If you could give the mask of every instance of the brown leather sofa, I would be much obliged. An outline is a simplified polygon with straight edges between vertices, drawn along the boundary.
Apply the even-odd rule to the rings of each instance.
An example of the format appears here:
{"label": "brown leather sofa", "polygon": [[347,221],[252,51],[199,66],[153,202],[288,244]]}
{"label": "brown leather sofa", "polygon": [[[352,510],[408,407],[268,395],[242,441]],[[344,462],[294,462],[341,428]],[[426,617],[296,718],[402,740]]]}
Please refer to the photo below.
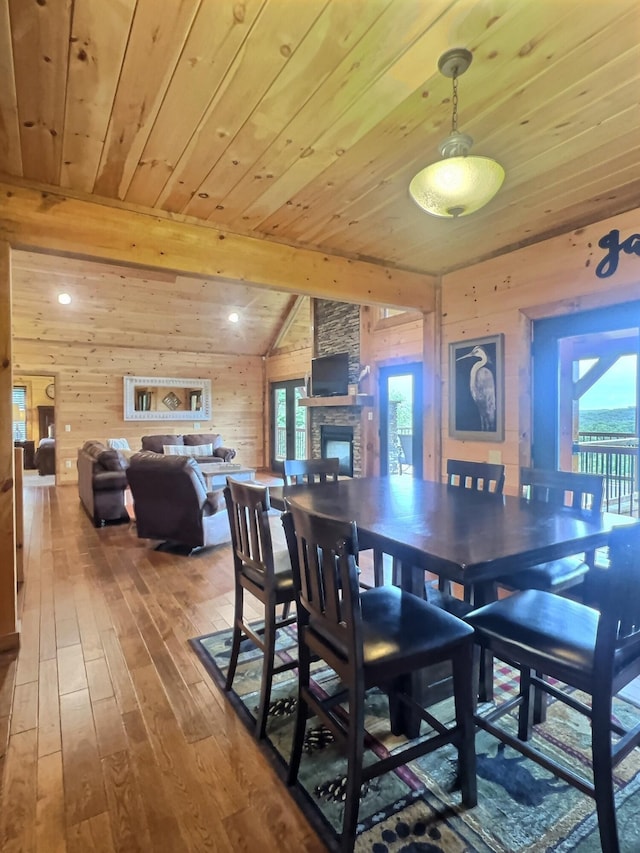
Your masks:
{"label": "brown leather sofa", "polygon": [[222,438],[220,434],[197,433],[195,434],[173,435],[151,435],[142,437],[142,450],[163,454],[165,446],[174,446],[191,448],[211,444],[213,451],[211,456],[194,455],[198,462],[230,462],[236,455],[236,449],[224,447]]}
{"label": "brown leather sofa", "polygon": [[35,454],[34,461],[40,476],[55,474],[55,439],[51,438],[42,438],[39,443]]}
{"label": "brown leather sofa", "polygon": [[77,464],[79,497],[85,510],[95,526],[102,526],[108,522],[126,522],[130,520],[125,504],[125,491],[127,487],[126,460],[117,450],[108,449],[101,441],[87,441],[78,452]]}
{"label": "brown leather sofa", "polygon": [[178,546],[188,554],[198,548],[230,542],[230,532],[227,512],[222,490],[207,492],[204,479],[194,457],[162,455],[152,451],[141,451],[130,458],[126,474],[133,498],[138,538],[163,540],[157,548],[174,548]]}

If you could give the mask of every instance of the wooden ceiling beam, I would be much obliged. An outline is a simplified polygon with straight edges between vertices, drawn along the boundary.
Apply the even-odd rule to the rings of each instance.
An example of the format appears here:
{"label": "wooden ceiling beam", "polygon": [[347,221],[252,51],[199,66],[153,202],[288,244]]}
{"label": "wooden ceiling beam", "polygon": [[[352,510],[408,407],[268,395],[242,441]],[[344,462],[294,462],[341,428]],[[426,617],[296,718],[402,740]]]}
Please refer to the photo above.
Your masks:
{"label": "wooden ceiling beam", "polygon": [[301,295],[291,297],[284,311],[280,322],[268,349],[268,355],[277,349],[289,330],[296,317],[301,305],[304,301],[305,297]]}
{"label": "wooden ceiling beam", "polygon": [[287,292],[356,303],[414,308],[424,312],[433,312],[436,278],[428,275],[227,232],[170,215],[130,209],[120,204],[98,203],[73,196],[60,190],[44,189],[3,181],[0,185],[0,194],[3,200],[0,222],[0,239],[5,239],[15,248],[97,259],[141,267],[156,268],[224,280],[232,280]]}

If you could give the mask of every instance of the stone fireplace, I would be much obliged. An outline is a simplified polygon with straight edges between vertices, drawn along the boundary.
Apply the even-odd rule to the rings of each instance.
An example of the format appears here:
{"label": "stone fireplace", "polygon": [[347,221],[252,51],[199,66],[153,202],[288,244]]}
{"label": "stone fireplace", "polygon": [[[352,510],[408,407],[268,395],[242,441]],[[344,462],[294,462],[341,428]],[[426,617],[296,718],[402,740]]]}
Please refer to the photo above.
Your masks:
{"label": "stone fireplace", "polygon": [[325,424],[320,427],[321,451],[321,458],[327,458],[336,457],[340,459],[339,475],[353,476],[353,427],[349,426],[340,426]]}
{"label": "stone fireplace", "polygon": [[[310,408],[311,448],[313,457],[337,456],[342,460],[340,473],[358,477],[363,475],[362,448],[361,408],[357,406],[329,405]],[[349,383],[356,385],[360,371],[360,309],[358,305],[318,299],[314,301],[314,351],[317,356],[322,356],[347,351],[349,355]],[[338,443],[327,453],[323,437],[328,431],[334,430],[336,437],[327,440]]]}

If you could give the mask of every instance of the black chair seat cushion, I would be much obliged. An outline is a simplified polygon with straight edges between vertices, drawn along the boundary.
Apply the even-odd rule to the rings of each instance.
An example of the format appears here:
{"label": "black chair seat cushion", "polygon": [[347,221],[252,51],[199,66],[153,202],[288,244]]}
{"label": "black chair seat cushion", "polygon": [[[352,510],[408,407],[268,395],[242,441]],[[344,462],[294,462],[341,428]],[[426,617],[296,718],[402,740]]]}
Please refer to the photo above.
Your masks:
{"label": "black chair seat cushion", "polygon": [[[383,669],[384,677],[389,678],[397,661],[399,674],[450,657],[451,651],[461,644],[472,640],[474,630],[460,619],[394,586],[382,586],[361,592],[362,626],[364,667],[367,671],[366,680],[375,683],[380,676],[375,672]],[[346,658],[346,649],[337,646],[335,637],[324,637],[311,616],[309,627],[339,655]]]}
{"label": "black chair seat cushion", "polygon": [[[293,592],[293,577],[290,558],[288,550],[274,551],[273,556],[274,561],[275,587],[277,593]],[[262,572],[256,570],[247,564],[243,564],[242,569],[242,573],[254,584],[264,591],[264,576]]]}
{"label": "black chair seat cushion", "polygon": [[531,589],[552,591],[576,584],[588,572],[589,567],[580,556],[572,556],[540,564],[526,569],[520,570],[502,578],[497,582],[508,587],[523,590]]}
{"label": "black chair seat cushion", "polygon": [[502,647],[512,647],[514,658],[524,664],[551,674],[562,673],[573,673],[578,681],[592,672],[595,641],[599,615],[597,611],[566,598],[545,591],[530,590],[520,592],[472,611],[465,619],[490,640]]}

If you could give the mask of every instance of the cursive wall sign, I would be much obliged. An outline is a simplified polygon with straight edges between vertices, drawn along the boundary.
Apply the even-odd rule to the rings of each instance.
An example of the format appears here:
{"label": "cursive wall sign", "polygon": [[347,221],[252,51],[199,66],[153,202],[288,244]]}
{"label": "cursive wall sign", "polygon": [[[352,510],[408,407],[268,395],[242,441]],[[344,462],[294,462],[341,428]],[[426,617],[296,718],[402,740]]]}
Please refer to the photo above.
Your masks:
{"label": "cursive wall sign", "polygon": [[621,243],[619,230],[613,229],[599,240],[598,245],[602,248],[607,250],[607,254],[602,259],[596,267],[596,275],[600,278],[605,278],[611,276],[616,272],[618,265],[620,253],[623,252],[630,255],[634,254],[640,256],[640,234],[633,234]]}

